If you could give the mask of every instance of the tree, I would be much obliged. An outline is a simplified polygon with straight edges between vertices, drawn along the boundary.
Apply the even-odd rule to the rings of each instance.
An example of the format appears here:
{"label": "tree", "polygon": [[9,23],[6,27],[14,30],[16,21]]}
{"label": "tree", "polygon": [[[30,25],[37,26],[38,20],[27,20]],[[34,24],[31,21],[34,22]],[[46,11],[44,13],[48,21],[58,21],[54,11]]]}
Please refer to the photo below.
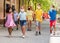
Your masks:
{"label": "tree", "polygon": [[50,8],[51,3],[52,4],[51,0],[29,0],[32,1],[35,7],[36,7],[36,4],[39,3],[40,3],[42,8],[44,11],[48,11]]}
{"label": "tree", "polygon": [[21,0],[20,3],[21,6],[23,4],[21,3],[25,3],[23,5],[27,6],[26,7],[26,10],[28,6],[32,6],[34,10],[36,10],[36,6],[38,2],[39,3],[41,4],[41,8],[45,11],[48,11],[50,9],[50,5],[53,3],[52,0],[25,0],[23,1]]}

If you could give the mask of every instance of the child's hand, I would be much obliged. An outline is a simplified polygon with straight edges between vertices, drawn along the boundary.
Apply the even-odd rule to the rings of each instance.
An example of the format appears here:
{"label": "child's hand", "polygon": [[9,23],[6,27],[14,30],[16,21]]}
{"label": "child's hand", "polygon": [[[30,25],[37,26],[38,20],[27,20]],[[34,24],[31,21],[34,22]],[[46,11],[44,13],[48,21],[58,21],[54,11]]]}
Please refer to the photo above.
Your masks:
{"label": "child's hand", "polygon": [[19,16],[17,16],[17,19],[19,19]]}
{"label": "child's hand", "polygon": [[28,21],[28,18],[25,19]]}

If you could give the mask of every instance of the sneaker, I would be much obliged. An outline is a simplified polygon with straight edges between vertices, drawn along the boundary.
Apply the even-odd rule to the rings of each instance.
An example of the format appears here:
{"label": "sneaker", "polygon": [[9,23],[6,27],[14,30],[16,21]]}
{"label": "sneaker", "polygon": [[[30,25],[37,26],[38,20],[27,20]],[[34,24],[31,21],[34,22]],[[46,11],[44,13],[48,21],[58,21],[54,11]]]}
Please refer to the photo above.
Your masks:
{"label": "sneaker", "polygon": [[15,29],[18,30],[18,29],[19,28]]}
{"label": "sneaker", "polygon": [[38,34],[37,30],[35,35],[37,36]]}
{"label": "sneaker", "polygon": [[41,32],[39,30],[39,35],[41,35]]}
{"label": "sneaker", "polygon": [[52,32],[50,35],[51,36],[53,36]]}
{"label": "sneaker", "polygon": [[23,38],[25,38],[24,34],[22,37]]}
{"label": "sneaker", "polygon": [[55,32],[52,34],[55,35]]}

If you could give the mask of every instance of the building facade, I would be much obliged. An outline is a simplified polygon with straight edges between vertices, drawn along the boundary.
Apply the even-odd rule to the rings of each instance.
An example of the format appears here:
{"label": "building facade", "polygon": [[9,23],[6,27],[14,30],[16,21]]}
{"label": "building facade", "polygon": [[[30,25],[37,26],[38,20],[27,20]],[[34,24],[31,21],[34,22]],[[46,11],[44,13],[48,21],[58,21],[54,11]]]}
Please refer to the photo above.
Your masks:
{"label": "building facade", "polygon": [[[9,5],[14,8],[15,6],[16,11],[19,12],[20,10],[20,6],[24,5],[26,10],[29,5],[29,1],[31,0],[0,0],[0,24],[4,23],[4,18],[6,15],[6,9],[8,6]],[[57,6],[59,10],[60,8],[60,0],[54,0],[55,2],[55,4],[56,2],[58,6]]]}
{"label": "building facade", "polygon": [[20,6],[24,5],[25,7],[25,9],[27,9],[29,0],[0,0],[0,24],[4,23],[4,18],[6,15],[6,9],[9,5],[14,8],[15,8],[18,13],[20,10]]}
{"label": "building facade", "polygon": [[0,24],[4,23],[4,18],[6,15],[6,9],[8,6],[9,4],[11,7],[15,7],[16,11],[19,12],[19,5],[20,7],[19,1],[21,0],[0,0]]}

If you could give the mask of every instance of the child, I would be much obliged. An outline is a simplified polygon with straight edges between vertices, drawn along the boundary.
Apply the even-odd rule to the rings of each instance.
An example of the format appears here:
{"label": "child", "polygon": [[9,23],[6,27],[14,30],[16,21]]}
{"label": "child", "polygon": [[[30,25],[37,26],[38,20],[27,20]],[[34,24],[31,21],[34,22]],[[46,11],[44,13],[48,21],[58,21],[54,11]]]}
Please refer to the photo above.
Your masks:
{"label": "child", "polygon": [[56,27],[56,17],[57,11],[55,10],[55,6],[53,4],[52,7],[49,12],[50,20],[50,34],[52,34],[52,26],[54,28],[54,32],[53,35],[55,35]]}
{"label": "child", "polygon": [[49,19],[49,16],[47,12],[45,12],[47,11],[43,12],[43,19]]}
{"label": "child", "polygon": [[41,30],[41,25],[40,24],[42,23],[42,19],[43,13],[42,12],[41,5],[39,3],[37,6],[37,10],[35,11],[36,23],[36,34],[37,36],[39,32],[39,35],[41,35],[40,28]]}
{"label": "child", "polygon": [[27,15],[28,23],[28,27],[27,31],[31,31],[31,27],[33,18],[33,12],[31,6],[29,6],[27,11]]}
{"label": "child", "polygon": [[26,24],[26,13],[24,7],[22,6],[20,10],[22,11],[19,13],[20,22],[21,28],[23,35],[22,37],[24,38],[25,36]]}
{"label": "child", "polygon": [[5,24],[5,25],[8,29],[9,34],[9,38],[10,36],[11,38],[12,28],[16,26],[13,20],[12,9],[10,7],[7,12],[7,20]]}
{"label": "child", "polygon": [[16,30],[18,30],[18,14],[16,10],[14,12],[14,21],[17,27]]}

